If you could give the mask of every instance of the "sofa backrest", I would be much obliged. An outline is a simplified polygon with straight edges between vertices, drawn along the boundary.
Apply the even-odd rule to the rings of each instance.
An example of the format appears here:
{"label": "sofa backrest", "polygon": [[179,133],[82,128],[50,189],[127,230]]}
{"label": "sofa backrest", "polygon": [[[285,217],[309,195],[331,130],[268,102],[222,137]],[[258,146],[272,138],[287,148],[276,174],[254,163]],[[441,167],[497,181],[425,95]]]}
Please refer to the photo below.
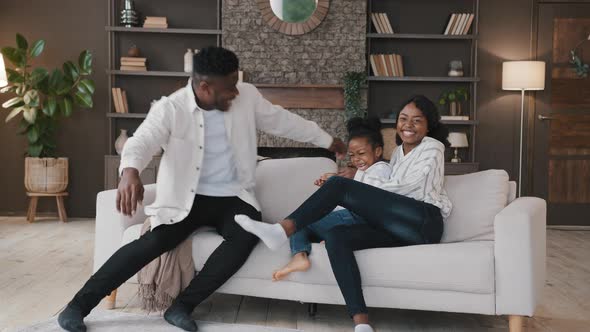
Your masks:
{"label": "sofa backrest", "polygon": [[453,206],[451,214],[445,222],[444,232],[441,242],[452,242],[494,239],[494,217],[512,200],[508,178],[508,174],[503,170],[487,170],[469,174],[445,177],[445,188]]}
{"label": "sofa backrest", "polygon": [[280,221],[292,212],[319,188],[313,184],[323,173],[337,172],[337,166],[335,162],[327,158],[315,158],[301,158],[273,159],[263,160],[258,163],[256,174],[256,196],[262,208],[262,215],[263,221],[273,223]]}
{"label": "sofa backrest", "polygon": [[[455,242],[473,240],[494,240],[493,224],[495,215],[514,199],[515,187],[513,182],[509,184],[507,172],[501,170],[489,170],[470,174],[445,177],[445,188],[453,205],[452,213],[446,221],[442,242]],[[256,178],[256,196],[262,208],[263,221],[272,223],[282,220],[319,188],[312,183],[324,173],[336,171],[337,167],[335,162],[326,158],[290,158],[264,160],[258,163]]]}

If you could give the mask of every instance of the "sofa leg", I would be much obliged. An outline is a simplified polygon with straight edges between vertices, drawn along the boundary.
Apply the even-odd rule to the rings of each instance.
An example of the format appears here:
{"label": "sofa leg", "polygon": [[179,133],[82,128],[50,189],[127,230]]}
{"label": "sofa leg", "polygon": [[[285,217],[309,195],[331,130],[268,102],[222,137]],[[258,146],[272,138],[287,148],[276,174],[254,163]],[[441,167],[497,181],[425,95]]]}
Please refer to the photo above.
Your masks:
{"label": "sofa leg", "polygon": [[523,316],[517,315],[509,315],[509,331],[512,332],[522,332],[523,330]]}
{"label": "sofa leg", "polygon": [[116,301],[117,289],[115,289],[106,297],[105,298],[105,309],[109,310],[114,309],[116,305]]}
{"label": "sofa leg", "polygon": [[317,304],[315,303],[309,303],[308,306],[308,313],[310,317],[315,317],[315,316],[317,312]]}

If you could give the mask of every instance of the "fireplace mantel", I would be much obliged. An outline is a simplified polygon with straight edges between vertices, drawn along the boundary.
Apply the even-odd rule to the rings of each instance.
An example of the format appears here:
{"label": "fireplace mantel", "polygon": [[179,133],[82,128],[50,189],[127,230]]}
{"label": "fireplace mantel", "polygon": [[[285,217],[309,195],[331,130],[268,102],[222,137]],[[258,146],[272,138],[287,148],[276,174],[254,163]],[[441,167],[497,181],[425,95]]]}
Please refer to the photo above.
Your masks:
{"label": "fireplace mantel", "polygon": [[344,102],[343,85],[337,85],[290,84],[289,84],[254,84],[259,90],[264,97],[272,103],[288,109],[331,109],[344,110]]}

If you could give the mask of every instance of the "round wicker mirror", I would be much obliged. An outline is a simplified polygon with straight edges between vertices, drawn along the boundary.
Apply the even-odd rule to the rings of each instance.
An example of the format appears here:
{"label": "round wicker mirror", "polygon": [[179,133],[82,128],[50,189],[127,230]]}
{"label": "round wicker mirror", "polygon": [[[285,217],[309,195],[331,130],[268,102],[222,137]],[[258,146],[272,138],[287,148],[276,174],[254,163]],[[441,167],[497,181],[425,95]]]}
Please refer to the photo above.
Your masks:
{"label": "round wicker mirror", "polygon": [[256,0],[263,19],[269,27],[284,34],[293,35],[302,35],[311,31],[321,24],[328,12],[329,4],[329,0]]}

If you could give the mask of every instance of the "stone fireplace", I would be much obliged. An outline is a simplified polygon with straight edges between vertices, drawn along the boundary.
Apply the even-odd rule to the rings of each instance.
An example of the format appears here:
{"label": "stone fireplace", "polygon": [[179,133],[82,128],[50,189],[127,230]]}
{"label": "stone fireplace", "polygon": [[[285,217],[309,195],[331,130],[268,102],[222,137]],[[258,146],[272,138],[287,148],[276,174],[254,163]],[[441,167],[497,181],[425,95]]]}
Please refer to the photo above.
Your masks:
{"label": "stone fireplace", "polygon": [[[256,84],[266,98],[298,115],[315,122],[330,134],[346,140],[345,116],[343,103],[342,86],[345,73],[351,71],[365,71],[366,1],[346,0],[330,1],[329,12],[320,26],[307,34],[296,36],[285,35],[273,30],[264,23],[255,0],[232,0],[223,2],[222,15],[222,45],[236,53],[240,59],[240,67],[245,73],[247,82]],[[299,156],[326,155],[326,151],[312,146],[262,133],[258,135],[259,154],[272,152],[273,156]]]}

